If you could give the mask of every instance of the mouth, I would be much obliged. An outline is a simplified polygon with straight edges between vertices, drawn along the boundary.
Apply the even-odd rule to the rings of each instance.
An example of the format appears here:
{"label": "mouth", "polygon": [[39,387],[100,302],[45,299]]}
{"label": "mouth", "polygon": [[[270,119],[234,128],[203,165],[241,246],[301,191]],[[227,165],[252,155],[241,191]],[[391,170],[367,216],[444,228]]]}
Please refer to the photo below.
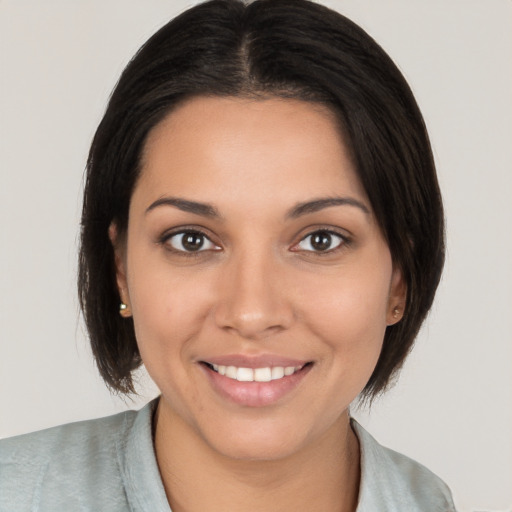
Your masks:
{"label": "mouth", "polygon": [[212,388],[217,395],[223,399],[242,407],[264,407],[280,403],[293,397],[294,393],[308,374],[314,363],[310,362],[300,363],[296,361],[295,365],[277,366],[260,366],[256,367],[238,366],[231,364],[219,364],[215,362],[201,361],[200,365],[203,369]]}
{"label": "mouth", "polygon": [[205,362],[202,363],[210,369],[220,375],[239,382],[268,382],[285,378],[293,375],[312,363],[309,362],[299,366],[280,366],[252,368],[232,366],[221,365]]}

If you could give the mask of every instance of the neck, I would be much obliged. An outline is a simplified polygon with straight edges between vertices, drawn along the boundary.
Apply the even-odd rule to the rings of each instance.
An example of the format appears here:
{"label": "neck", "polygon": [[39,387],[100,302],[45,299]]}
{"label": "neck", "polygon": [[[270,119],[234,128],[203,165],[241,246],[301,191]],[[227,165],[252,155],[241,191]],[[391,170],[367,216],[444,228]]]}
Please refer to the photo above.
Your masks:
{"label": "neck", "polygon": [[350,427],[348,413],[338,420],[334,426],[312,445],[286,458],[275,460],[234,460],[216,452],[179,417],[161,406],[161,399],[155,417],[155,448],[159,467],[166,493],[173,512],[218,512],[232,509],[241,512],[259,510],[270,510],[277,512],[321,510],[327,512],[355,512],[357,505],[360,473],[358,440]]}

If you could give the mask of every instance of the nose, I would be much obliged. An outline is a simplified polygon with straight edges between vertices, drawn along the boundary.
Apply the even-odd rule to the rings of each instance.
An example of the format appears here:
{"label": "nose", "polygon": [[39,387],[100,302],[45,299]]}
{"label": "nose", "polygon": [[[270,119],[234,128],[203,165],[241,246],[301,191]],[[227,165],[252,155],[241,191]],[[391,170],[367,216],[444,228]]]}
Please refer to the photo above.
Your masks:
{"label": "nose", "polygon": [[290,299],[288,288],[285,283],[283,267],[268,254],[247,254],[238,258],[232,257],[223,269],[220,278],[218,299],[215,309],[215,322],[222,330],[233,332],[246,339],[257,340],[263,339],[289,328],[293,320],[293,310]]}

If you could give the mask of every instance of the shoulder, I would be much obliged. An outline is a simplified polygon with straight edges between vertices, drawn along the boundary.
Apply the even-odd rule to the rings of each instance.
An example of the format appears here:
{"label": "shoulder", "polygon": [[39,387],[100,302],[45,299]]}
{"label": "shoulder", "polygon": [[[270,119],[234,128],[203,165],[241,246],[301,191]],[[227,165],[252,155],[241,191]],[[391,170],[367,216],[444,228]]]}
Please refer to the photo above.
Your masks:
{"label": "shoulder", "polygon": [[0,440],[0,510],[45,510],[56,509],[60,506],[84,508],[87,491],[93,489],[96,494],[112,495],[107,499],[112,501],[112,510],[116,510],[116,489],[123,495],[122,475],[119,454],[122,450],[119,445],[126,439],[138,414],[142,412],[128,411],[108,417],[74,423],[51,428],[41,431]]}
{"label": "shoulder", "polygon": [[374,510],[400,512],[455,512],[455,508],[450,490],[446,484],[428,468],[408,457],[381,445],[362,427],[353,419],[352,426],[359,440],[361,453],[361,480],[358,512],[365,512]]}
{"label": "shoulder", "polygon": [[[62,454],[62,447],[67,452],[73,452],[84,450],[84,442],[88,443],[86,449],[102,447],[109,442],[113,432],[117,433],[125,426],[136,413],[132,411],[126,411],[115,415],[97,419],[81,421],[62,425],[31,433],[16,436],[0,440],[2,464],[16,462],[27,457],[40,459],[57,458]],[[58,444],[59,450],[54,450]]]}
{"label": "shoulder", "polygon": [[83,465],[85,459],[110,458],[115,449],[117,439],[123,437],[123,432],[127,430],[136,413],[131,410],[108,417],[67,424],[32,433],[12,437],[0,441],[0,462],[2,471],[9,467],[9,473],[16,470],[28,473],[31,469],[50,465],[54,468],[59,467],[74,470]]}

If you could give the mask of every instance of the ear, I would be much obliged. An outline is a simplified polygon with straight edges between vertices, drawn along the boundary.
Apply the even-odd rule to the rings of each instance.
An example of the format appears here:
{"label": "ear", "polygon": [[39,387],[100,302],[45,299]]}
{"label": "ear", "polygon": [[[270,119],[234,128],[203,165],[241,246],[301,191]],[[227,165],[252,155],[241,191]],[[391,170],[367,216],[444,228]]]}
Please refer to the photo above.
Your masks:
{"label": "ear", "polygon": [[121,238],[118,233],[117,226],[113,220],[109,227],[108,234],[113,247],[114,253],[116,273],[116,279],[120,300],[120,314],[124,317],[131,317],[131,308],[127,282],[126,273],[126,244]]}
{"label": "ear", "polygon": [[396,324],[403,318],[406,306],[407,286],[403,277],[401,269],[398,267],[394,267],[393,271],[388,300],[388,304],[386,320],[388,326]]}

